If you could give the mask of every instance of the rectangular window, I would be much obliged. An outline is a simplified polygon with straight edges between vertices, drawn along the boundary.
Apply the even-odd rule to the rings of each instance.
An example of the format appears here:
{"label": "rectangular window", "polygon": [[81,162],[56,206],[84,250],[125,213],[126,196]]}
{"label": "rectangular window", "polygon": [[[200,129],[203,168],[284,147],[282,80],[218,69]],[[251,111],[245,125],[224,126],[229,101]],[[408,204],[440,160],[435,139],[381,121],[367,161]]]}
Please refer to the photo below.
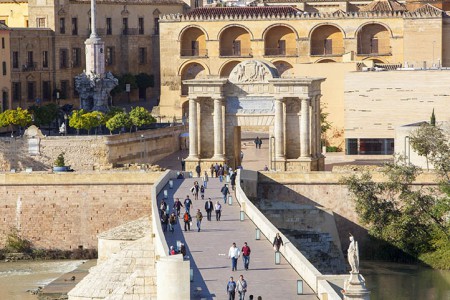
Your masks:
{"label": "rectangular window", "polygon": [[106,50],[106,64],[109,66],[114,64],[114,48],[112,47],[107,47]]}
{"label": "rectangular window", "polygon": [[73,48],[72,51],[72,57],[73,67],[80,67],[81,65],[81,48]]}
{"label": "rectangular window", "polygon": [[6,62],[2,62],[2,73],[5,77],[7,74],[7,67]]}
{"label": "rectangular window", "polygon": [[34,101],[35,99],[35,82],[27,82],[27,96],[28,101]]}
{"label": "rectangular window", "polygon": [[12,86],[13,92],[13,101],[20,101],[21,97],[21,83],[19,82],[13,82]]}
{"label": "rectangular window", "polygon": [[5,39],[6,38],[2,37],[2,43],[1,41],[2,47],[2,49],[5,49]]}
{"label": "rectangular window", "polygon": [[155,35],[159,35],[159,17],[155,17],[157,18],[154,18],[154,33]]}
{"label": "rectangular window", "polygon": [[34,63],[33,52],[34,51],[28,51],[27,54],[27,61],[30,65]]}
{"label": "rectangular window", "polygon": [[122,23],[123,23],[122,26],[122,33],[123,35],[127,35],[128,33],[128,18],[123,18]]}
{"label": "rectangular window", "polygon": [[235,56],[240,56],[241,54],[241,41],[237,40],[234,40],[233,42],[232,55]]}
{"label": "rectangular window", "polygon": [[44,18],[37,18],[36,21],[36,26],[39,28],[45,28],[46,26],[46,19]]}
{"label": "rectangular window", "polygon": [[43,68],[47,68],[49,67],[48,60],[48,51],[43,51],[42,54],[42,66]]}
{"label": "rectangular window", "polygon": [[143,35],[144,33],[144,17],[143,19],[142,17],[138,19],[138,31],[139,35]]}
{"label": "rectangular window", "polygon": [[110,18],[106,18],[106,34],[108,35],[112,35],[112,19]]}
{"label": "rectangular window", "polygon": [[69,81],[65,80],[62,80],[60,83],[61,91],[60,95],[60,99],[67,99],[68,94],[69,90]]}
{"label": "rectangular window", "polygon": [[61,34],[65,34],[65,18],[60,18],[59,21],[59,33]]}
{"label": "rectangular window", "polygon": [[147,60],[146,48],[139,48],[139,64],[146,64]]}
{"label": "rectangular window", "polygon": [[78,23],[77,18],[72,18],[72,35],[78,35]]}
{"label": "rectangular window", "polygon": [[324,42],[324,55],[329,55],[333,54],[332,49],[332,39],[325,39]]}
{"label": "rectangular window", "polygon": [[16,51],[14,51],[12,57],[13,55],[12,65],[13,63],[12,67],[15,69],[18,69],[19,67],[19,53]]}
{"label": "rectangular window", "polygon": [[51,100],[51,85],[50,81],[43,81],[42,86],[42,95],[43,101],[47,101]]}
{"label": "rectangular window", "polygon": [[90,35],[91,31],[91,17],[89,17],[88,26],[88,32]]}
{"label": "rectangular window", "polygon": [[8,93],[7,91],[3,91],[2,94],[2,112],[8,109],[9,108],[8,101]]}
{"label": "rectangular window", "polygon": [[73,88],[74,86],[73,91],[73,96],[75,97],[79,97],[79,94],[76,88],[76,84],[75,83],[76,79],[74,77],[72,84],[73,82]]}
{"label": "rectangular window", "polygon": [[284,40],[279,40],[278,43],[278,55],[286,55],[286,41]]}
{"label": "rectangular window", "polygon": [[191,41],[191,56],[199,56],[199,42],[197,41]]}
{"label": "rectangular window", "polygon": [[67,49],[60,49],[60,67],[61,69],[68,68],[68,56]]}

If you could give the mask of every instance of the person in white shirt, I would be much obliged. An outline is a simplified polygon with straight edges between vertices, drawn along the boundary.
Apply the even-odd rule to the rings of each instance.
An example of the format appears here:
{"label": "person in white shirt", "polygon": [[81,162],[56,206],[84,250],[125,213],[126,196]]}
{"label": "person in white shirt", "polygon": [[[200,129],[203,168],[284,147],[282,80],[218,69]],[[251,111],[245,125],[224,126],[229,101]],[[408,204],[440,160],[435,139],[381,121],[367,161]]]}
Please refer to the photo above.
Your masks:
{"label": "person in white shirt", "polygon": [[231,258],[232,264],[232,271],[238,270],[237,269],[237,262],[240,255],[240,251],[239,248],[236,247],[236,243],[233,243],[229,250],[228,257]]}

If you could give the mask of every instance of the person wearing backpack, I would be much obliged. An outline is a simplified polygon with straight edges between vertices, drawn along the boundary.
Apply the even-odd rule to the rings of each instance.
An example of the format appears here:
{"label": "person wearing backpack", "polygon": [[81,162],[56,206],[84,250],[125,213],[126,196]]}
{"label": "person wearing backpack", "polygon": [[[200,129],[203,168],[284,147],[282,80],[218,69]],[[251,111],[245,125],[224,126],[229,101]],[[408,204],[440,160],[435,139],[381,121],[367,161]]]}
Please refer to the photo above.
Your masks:
{"label": "person wearing backpack", "polygon": [[236,289],[239,295],[239,300],[245,300],[245,294],[247,290],[247,284],[246,280],[245,280],[243,275],[240,275],[239,281],[238,279],[236,286]]}
{"label": "person wearing backpack", "polygon": [[191,230],[190,227],[191,217],[187,210],[183,216],[184,224],[184,231],[186,232],[188,230],[190,231]]}
{"label": "person wearing backpack", "polygon": [[233,277],[230,277],[229,281],[228,281],[226,289],[228,297],[228,300],[234,300],[235,298],[236,287],[236,283],[233,279]]}
{"label": "person wearing backpack", "polygon": [[172,212],[169,218],[169,231],[171,231],[173,235],[174,231],[174,227],[176,224],[176,218],[177,220],[176,216],[174,212]]}
{"label": "person wearing backpack", "polygon": [[200,210],[201,209],[198,209],[196,214],[197,224],[198,232],[200,232],[201,228],[201,223],[203,216]]}
{"label": "person wearing backpack", "polygon": [[224,204],[226,204],[227,200],[227,195],[230,193],[228,187],[226,183],[221,189],[221,192],[223,196]]}
{"label": "person wearing backpack", "polygon": [[163,232],[167,232],[168,221],[168,217],[165,211],[162,213],[161,220],[162,226],[163,228]]}

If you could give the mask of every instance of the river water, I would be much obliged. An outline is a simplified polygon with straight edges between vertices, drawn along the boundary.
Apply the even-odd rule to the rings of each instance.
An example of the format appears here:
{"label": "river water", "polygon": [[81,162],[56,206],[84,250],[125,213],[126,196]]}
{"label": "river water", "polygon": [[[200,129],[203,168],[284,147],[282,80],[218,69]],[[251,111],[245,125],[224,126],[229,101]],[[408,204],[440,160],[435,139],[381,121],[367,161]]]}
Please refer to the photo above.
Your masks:
{"label": "river water", "polygon": [[80,260],[63,260],[59,261],[30,261],[8,262],[0,262],[0,300],[36,300],[38,297],[27,292],[27,290],[34,290],[39,287],[43,287],[65,273],[72,271],[85,261]]}
{"label": "river water", "polygon": [[[398,264],[382,262],[367,262],[361,262],[361,272],[365,277],[368,287],[371,291],[371,300],[450,300],[450,271],[442,271],[419,267],[414,265]],[[83,261],[72,261],[65,260],[61,261],[28,261],[0,263],[0,300],[36,300],[37,297],[26,292],[28,290],[36,289],[40,286],[42,287],[64,274],[73,270],[83,263]]]}

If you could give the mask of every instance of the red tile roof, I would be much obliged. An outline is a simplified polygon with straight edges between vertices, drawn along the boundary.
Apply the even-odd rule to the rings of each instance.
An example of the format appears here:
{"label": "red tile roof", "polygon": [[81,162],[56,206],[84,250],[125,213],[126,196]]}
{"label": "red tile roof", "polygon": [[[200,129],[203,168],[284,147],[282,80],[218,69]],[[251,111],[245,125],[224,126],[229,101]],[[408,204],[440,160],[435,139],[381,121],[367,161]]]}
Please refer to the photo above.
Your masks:
{"label": "red tile roof", "polygon": [[402,4],[394,0],[375,0],[363,7],[362,7],[360,11],[369,12],[375,11],[380,12],[384,12],[407,11],[406,7]]}
{"label": "red tile roof", "polygon": [[260,16],[283,15],[294,15],[298,13],[302,13],[302,11],[296,8],[288,6],[267,6],[263,7],[224,7],[202,8],[197,8],[186,14],[186,16],[193,17],[197,16],[200,17],[229,16]]}

